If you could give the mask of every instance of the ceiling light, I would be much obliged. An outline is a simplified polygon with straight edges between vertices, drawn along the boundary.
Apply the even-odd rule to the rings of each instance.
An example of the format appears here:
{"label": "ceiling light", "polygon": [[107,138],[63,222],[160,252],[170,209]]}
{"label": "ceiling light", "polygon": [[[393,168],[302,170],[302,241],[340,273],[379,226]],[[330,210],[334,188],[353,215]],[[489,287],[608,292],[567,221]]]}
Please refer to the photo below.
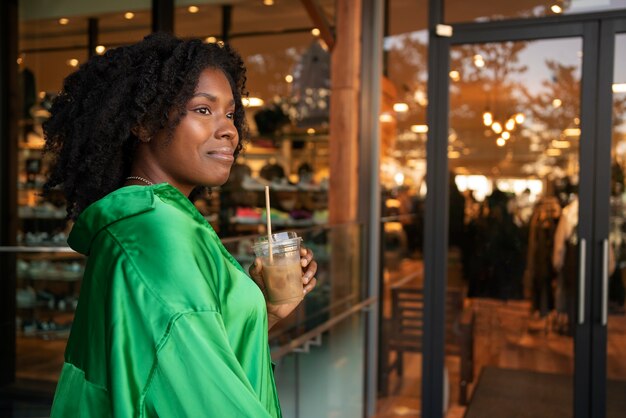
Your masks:
{"label": "ceiling light", "polygon": [[485,62],[483,58],[480,54],[476,54],[473,58],[475,66],[481,68],[485,66]]}
{"label": "ceiling light", "polygon": [[62,25],[67,25],[69,23],[69,19],[65,18],[60,18],[58,21],[59,24]]}
{"label": "ceiling light", "polygon": [[80,62],[76,59],[71,59],[67,61],[67,64],[72,67],[77,67],[79,63]]}
{"label": "ceiling light", "polygon": [[271,6],[274,5],[274,1],[272,0],[263,0],[263,4],[267,6]]}
{"label": "ceiling light", "polygon": [[553,13],[558,14],[562,13],[563,11],[562,7],[556,4],[555,4],[550,7]]}
{"label": "ceiling light", "polygon": [[453,81],[458,82],[460,79],[460,75],[459,71],[453,70],[449,72],[450,79],[451,78]]}
{"label": "ceiling light", "polygon": [[553,140],[552,142],[552,146],[555,148],[562,149],[570,148],[571,147],[571,143],[568,141]]}
{"label": "ceiling light", "polygon": [[496,143],[499,147],[503,147],[506,143],[506,140],[501,137],[499,137],[496,141]]}
{"label": "ceiling light", "polygon": [[616,83],[612,84],[612,89],[613,93],[626,93],[626,83]]}
{"label": "ceiling light", "polygon": [[509,131],[512,131],[515,127],[515,120],[512,118],[511,118],[507,120],[505,124],[505,128]]}
{"label": "ceiling light", "polygon": [[552,102],[553,107],[556,108],[560,107],[562,105],[562,101],[559,99],[554,99]]}
{"label": "ceiling light", "polygon": [[382,113],[379,117],[379,121],[383,123],[388,123],[393,121],[393,116],[387,113]]}
{"label": "ceiling light", "polygon": [[130,20],[134,18],[135,16],[136,15],[132,12],[127,12],[124,14],[124,18],[128,20]]}
{"label": "ceiling light", "polygon": [[208,36],[210,37],[205,38],[206,43],[215,43],[217,42],[217,38],[213,36]]}
{"label": "ceiling light", "polygon": [[307,130],[307,134],[312,135],[314,135],[316,131],[315,130],[314,128],[308,128]]}
{"label": "ceiling light", "polygon": [[426,125],[412,125],[410,129],[411,129],[412,132],[417,133],[427,133],[428,131],[428,126]]}
{"label": "ceiling light", "polygon": [[395,103],[393,106],[394,111],[401,113],[407,112],[409,109],[409,107],[407,103]]}
{"label": "ceiling light", "polygon": [[95,47],[95,52],[100,55],[101,55],[106,51],[106,47],[103,45],[99,45]]}
{"label": "ceiling light", "polygon": [[517,113],[514,118],[516,123],[518,124],[522,124],[525,120],[525,115],[522,113]]}
{"label": "ceiling light", "polygon": [[568,128],[563,131],[563,134],[566,136],[580,136],[581,132],[582,131],[578,128]]}
{"label": "ceiling light", "polygon": [[510,132],[506,131],[505,131],[503,133],[502,131],[501,137],[505,140],[511,139],[509,138],[511,137]]}
{"label": "ceiling light", "polygon": [[311,34],[316,37],[320,35],[320,30],[318,28],[314,28],[311,30]]}
{"label": "ceiling light", "polygon": [[251,97],[247,98],[243,98],[242,101],[244,106],[247,107],[258,107],[263,106],[264,102],[262,99],[255,97]]}
{"label": "ceiling light", "polygon": [[420,90],[416,90],[413,97],[416,102],[421,106],[425,106],[429,103],[428,102],[427,98],[426,93]]}
{"label": "ceiling light", "polygon": [[483,113],[483,122],[485,126],[491,126],[491,125],[493,122],[493,117],[491,113],[492,112],[487,111]]}
{"label": "ceiling light", "polygon": [[188,12],[193,14],[198,12],[199,10],[200,9],[196,6],[189,6],[188,8]]}
{"label": "ceiling light", "polygon": [[285,81],[288,83],[292,83],[293,81],[293,76],[289,74],[285,76]]}
{"label": "ceiling light", "polygon": [[499,122],[494,122],[491,126],[492,130],[497,134],[499,134],[503,131],[502,126]]}

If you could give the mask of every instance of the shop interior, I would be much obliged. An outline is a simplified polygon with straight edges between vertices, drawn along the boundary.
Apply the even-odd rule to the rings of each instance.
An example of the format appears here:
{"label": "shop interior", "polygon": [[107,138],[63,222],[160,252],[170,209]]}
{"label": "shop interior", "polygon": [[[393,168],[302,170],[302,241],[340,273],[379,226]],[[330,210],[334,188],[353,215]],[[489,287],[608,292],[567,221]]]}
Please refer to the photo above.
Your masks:
{"label": "shop interior", "polygon": [[[449,171],[449,256],[446,308],[446,354],[444,408],[447,417],[462,417],[470,403],[480,375],[494,368],[550,373],[572,377],[574,366],[572,277],[576,277],[580,133],[581,39],[558,39],[453,46],[451,54],[448,154]],[[295,338],[356,305],[363,288],[357,266],[343,279],[332,277],[330,262],[336,230],[328,227],[329,150],[330,130],[330,52],[309,14],[299,2],[241,0],[229,6],[176,2],[174,34],[183,37],[200,37],[208,42],[230,42],[243,56],[248,69],[247,113],[250,136],[224,187],[196,192],[191,199],[242,265],[251,262],[250,236],[265,232],[264,186],[272,187],[270,219],[277,229],[300,229],[320,259],[319,293],[269,338],[278,351]],[[17,255],[17,377],[55,385],[80,288],[84,258],[64,249],[69,229],[62,196],[44,200],[39,195],[49,163],[43,153],[43,123],[64,77],[88,59],[87,44],[97,39],[95,53],[140,40],[151,31],[149,5],[121,12],[47,18],[34,9],[20,16],[19,58],[21,98],[18,163],[18,245],[42,249]],[[389,0],[385,38],[380,123],[381,150],[379,171],[382,197],[381,305],[378,417],[420,417],[421,353],[424,253],[423,243],[426,177],[428,46],[427,1]],[[626,71],[618,63],[626,62],[626,36],[617,38],[613,109],[608,350],[609,378],[626,387],[626,187]],[[358,266],[361,229],[349,225],[338,233],[356,245],[347,255],[347,264]],[[536,1],[524,9],[512,6],[500,15],[549,14],[549,2]],[[286,354],[278,361],[289,371],[276,380],[288,387],[300,357]],[[335,1],[317,0],[326,20],[335,27]],[[363,346],[333,360],[359,363]],[[449,19],[466,20],[477,18],[460,5]],[[361,339],[361,318],[342,331]],[[223,13],[230,13],[230,31],[223,31]],[[286,395],[283,410],[298,409]],[[323,338],[337,339],[341,334],[336,328]],[[412,324],[405,329],[399,325],[406,314]]]}

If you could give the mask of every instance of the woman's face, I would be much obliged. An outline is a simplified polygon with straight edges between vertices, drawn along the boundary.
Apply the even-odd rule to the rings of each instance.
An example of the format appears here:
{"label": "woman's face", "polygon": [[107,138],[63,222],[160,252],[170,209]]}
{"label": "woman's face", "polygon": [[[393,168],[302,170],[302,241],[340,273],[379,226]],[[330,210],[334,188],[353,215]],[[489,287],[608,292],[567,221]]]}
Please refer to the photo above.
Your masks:
{"label": "woman's face", "polygon": [[234,123],[235,104],[230,84],[224,73],[216,69],[206,69],[200,73],[196,91],[186,106],[187,113],[181,119],[169,141],[165,131],[159,132],[154,139],[147,143],[146,158],[152,162],[146,169],[146,173],[154,183],[167,182],[188,196],[195,186],[219,186],[227,181],[234,158],[234,152],[239,140],[237,130]]}

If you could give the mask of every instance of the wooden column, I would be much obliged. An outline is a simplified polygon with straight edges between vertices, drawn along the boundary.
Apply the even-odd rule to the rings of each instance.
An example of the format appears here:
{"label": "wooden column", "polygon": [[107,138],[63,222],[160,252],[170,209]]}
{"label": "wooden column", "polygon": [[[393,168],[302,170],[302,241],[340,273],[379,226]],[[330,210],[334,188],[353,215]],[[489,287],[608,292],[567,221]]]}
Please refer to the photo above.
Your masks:
{"label": "wooden column", "polygon": [[336,0],[336,42],[332,51],[331,68],[330,136],[330,178],[329,201],[329,220],[331,224],[350,222],[357,220],[358,182],[358,134],[359,100],[359,75],[361,51],[361,0]]}
{"label": "wooden column", "polygon": [[[336,17],[335,42],[331,57],[330,135],[329,143],[330,161],[329,213],[329,223],[334,224],[345,224],[357,221],[358,209],[359,104],[360,88],[362,0],[336,0]],[[331,282],[331,304],[349,298],[358,298],[364,285],[360,272],[362,235],[356,226],[350,225],[331,229],[329,239],[331,246],[330,272]],[[338,304],[331,314],[336,314],[344,310],[345,306]]]}

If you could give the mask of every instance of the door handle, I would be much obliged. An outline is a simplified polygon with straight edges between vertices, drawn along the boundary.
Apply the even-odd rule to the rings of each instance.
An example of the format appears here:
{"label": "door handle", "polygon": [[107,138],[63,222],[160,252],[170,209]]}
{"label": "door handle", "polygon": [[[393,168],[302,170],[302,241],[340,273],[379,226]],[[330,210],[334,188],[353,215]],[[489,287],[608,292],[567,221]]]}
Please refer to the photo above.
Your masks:
{"label": "door handle", "polygon": [[609,248],[609,244],[608,239],[604,239],[603,242],[602,275],[602,325],[606,327],[608,320],[608,272],[609,254],[608,252]]}
{"label": "door handle", "polygon": [[579,273],[579,289],[578,322],[579,325],[583,325],[585,320],[585,299],[586,301],[585,293],[586,289],[585,288],[586,254],[586,239],[581,239],[579,249],[580,252],[579,257],[580,262]]}

